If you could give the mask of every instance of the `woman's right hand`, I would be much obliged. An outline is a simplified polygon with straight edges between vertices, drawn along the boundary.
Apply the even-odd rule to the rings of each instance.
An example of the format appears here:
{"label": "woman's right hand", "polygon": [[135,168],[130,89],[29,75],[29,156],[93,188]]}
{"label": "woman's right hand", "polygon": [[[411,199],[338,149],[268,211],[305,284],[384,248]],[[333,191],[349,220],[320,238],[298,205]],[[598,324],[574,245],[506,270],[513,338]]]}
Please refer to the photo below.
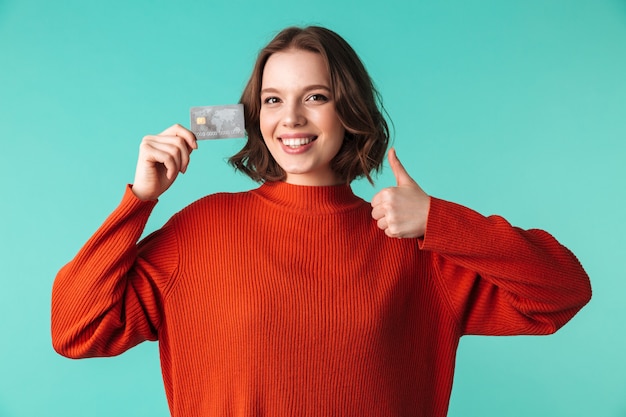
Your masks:
{"label": "woman's right hand", "polygon": [[144,137],[140,145],[139,154],[132,191],[140,200],[156,200],[169,188],[176,178],[179,172],[184,173],[188,168],[190,152],[198,148],[195,135],[190,131],[179,124],[175,124],[157,135],[149,135]]}

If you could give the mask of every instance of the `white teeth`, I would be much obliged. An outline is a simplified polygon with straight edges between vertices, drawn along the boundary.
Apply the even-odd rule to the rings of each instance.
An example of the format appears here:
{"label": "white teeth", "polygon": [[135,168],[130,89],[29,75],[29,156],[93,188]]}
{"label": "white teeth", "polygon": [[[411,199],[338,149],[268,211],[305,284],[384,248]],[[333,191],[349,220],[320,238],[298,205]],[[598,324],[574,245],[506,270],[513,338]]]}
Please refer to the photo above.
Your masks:
{"label": "white teeth", "polygon": [[308,144],[312,142],[313,138],[283,138],[282,140],[283,144],[287,146],[294,147],[302,146]]}

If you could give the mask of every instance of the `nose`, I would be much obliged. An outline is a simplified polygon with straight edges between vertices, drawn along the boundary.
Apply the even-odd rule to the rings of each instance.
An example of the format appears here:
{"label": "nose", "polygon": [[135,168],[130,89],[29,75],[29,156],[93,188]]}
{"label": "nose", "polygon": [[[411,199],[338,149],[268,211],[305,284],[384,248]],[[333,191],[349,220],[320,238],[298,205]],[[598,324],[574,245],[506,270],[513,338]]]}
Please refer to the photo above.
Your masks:
{"label": "nose", "polygon": [[284,110],[282,120],[283,126],[288,127],[295,127],[302,126],[306,124],[306,118],[303,110],[300,103],[296,102],[289,103],[291,104],[286,104],[283,108]]}

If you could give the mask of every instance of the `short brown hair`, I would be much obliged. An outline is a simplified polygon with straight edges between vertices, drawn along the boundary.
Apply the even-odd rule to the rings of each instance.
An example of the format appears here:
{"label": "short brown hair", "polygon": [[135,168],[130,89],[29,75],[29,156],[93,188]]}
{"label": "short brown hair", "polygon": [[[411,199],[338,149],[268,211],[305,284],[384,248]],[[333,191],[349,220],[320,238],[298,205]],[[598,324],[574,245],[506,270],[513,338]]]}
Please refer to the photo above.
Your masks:
{"label": "short brown hair", "polygon": [[285,172],[275,161],[266,146],[260,130],[261,87],[264,67],[269,57],[274,53],[293,48],[320,54],[326,63],[329,72],[332,92],[338,116],[344,126],[346,133],[342,146],[331,163],[334,171],[348,184],[357,178],[365,177],[372,183],[371,172],[380,170],[389,139],[389,129],[386,121],[382,114],[383,107],[381,98],[363,64],[354,50],[341,36],[326,28],[314,26],[304,28],[294,27],[287,28],[278,33],[267,46],[260,51],[251,76],[242,94],[240,101],[244,106],[247,142],[241,150],[229,159],[230,164],[258,182],[284,180],[286,176]]}

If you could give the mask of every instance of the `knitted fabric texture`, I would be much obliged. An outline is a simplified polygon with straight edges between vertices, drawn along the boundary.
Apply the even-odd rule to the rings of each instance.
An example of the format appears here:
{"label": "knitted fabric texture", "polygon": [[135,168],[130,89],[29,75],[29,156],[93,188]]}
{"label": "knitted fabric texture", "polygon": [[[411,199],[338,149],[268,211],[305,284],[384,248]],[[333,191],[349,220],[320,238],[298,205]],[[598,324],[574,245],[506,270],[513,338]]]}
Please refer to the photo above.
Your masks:
{"label": "knitted fabric texture", "polygon": [[129,186],[121,203],[72,261],[61,269],[52,288],[52,341],[57,352],[72,358],[117,355],[145,340],[158,340],[165,390],[173,417],[256,416],[346,416],[443,417],[447,414],[459,338],[465,334],[503,335],[552,333],[566,323],[591,297],[588,278],[576,258],[545,231],[516,229],[499,216],[485,217],[463,206],[433,198],[425,236],[421,239],[391,239],[376,227],[369,204],[353,194],[349,186],[305,187],[276,182],[242,193],[224,193],[207,196],[177,213],[166,225],[137,243],[155,203],[136,200]]}

